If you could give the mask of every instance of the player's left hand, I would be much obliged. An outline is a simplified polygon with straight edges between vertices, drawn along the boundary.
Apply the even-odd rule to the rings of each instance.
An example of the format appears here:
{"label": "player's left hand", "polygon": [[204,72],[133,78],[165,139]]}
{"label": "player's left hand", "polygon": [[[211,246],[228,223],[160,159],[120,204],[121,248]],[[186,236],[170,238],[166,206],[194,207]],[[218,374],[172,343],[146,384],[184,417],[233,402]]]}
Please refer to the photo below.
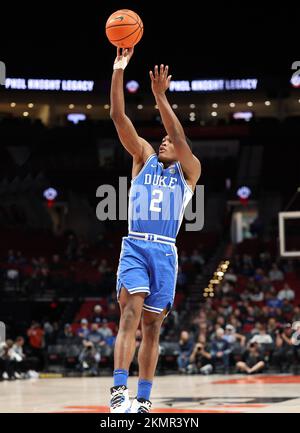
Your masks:
{"label": "player's left hand", "polygon": [[157,64],[154,68],[154,74],[151,70],[149,73],[151,81],[151,86],[153,94],[156,95],[165,93],[166,91],[169,87],[172,76],[173,75],[168,75],[169,69],[169,67],[162,64],[161,64],[159,69]]}

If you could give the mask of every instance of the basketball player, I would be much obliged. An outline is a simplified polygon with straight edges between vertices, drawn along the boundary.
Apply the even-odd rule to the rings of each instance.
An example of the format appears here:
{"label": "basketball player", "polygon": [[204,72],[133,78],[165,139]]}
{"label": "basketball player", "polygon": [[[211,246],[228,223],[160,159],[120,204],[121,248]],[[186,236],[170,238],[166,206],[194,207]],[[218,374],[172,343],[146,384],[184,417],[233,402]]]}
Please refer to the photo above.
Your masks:
{"label": "basketball player", "polygon": [[[165,94],[169,86],[171,77],[168,73],[168,66],[155,66],[154,72],[150,71],[151,86],[167,135],[163,138],[157,155],[151,145],[138,135],[132,123],[125,113],[123,82],[124,71],[133,53],[133,48],[122,50],[118,49],[113,69],[111,88],[111,109],[110,114],[116,128],[120,141],[133,158],[131,187],[129,199],[129,235],[123,238],[117,277],[117,294],[121,312],[119,327],[114,353],[114,385],[111,389],[110,411],[114,413],[137,412],[148,413],[151,408],[150,395],[159,353],[159,338],[162,322],[172,307],[174,301],[177,272],[177,251],[175,243],[185,208],[192,195],[201,172],[200,162],[193,154],[181,125],[170,105]],[[135,335],[141,320],[142,340],[138,354],[139,378],[136,397],[130,405],[127,384],[128,373],[135,351]]]}

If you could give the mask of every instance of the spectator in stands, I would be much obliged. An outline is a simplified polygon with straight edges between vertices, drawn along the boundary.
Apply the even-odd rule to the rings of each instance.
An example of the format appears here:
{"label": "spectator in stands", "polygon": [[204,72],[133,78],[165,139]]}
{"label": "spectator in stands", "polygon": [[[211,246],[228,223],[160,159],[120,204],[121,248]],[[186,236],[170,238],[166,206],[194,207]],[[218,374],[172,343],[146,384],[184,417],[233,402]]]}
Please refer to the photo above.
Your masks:
{"label": "spectator in stands", "polygon": [[19,288],[19,280],[20,282],[19,276],[20,274],[18,269],[14,269],[12,268],[7,270],[6,277],[8,287],[9,287],[15,290]]}
{"label": "spectator in stands", "polygon": [[30,328],[28,329],[27,334],[27,335],[29,339],[29,343],[31,350],[32,355],[38,359],[38,363],[37,368],[39,371],[43,371],[44,368],[46,363],[46,355],[44,349],[44,331],[38,322],[34,321],[33,321]]}
{"label": "spectator in stands", "polygon": [[94,375],[92,376],[97,376],[99,373],[99,363],[101,359],[101,355],[100,351],[96,348],[92,341],[83,340],[83,348],[79,355],[78,359],[79,361],[79,370],[82,372],[88,373]]}
{"label": "spectator in stands", "polygon": [[120,313],[118,308],[117,303],[113,302],[110,302],[108,305],[108,307],[106,317],[109,322],[118,322]]}
{"label": "spectator in stands", "polygon": [[273,349],[273,340],[270,334],[267,333],[265,324],[260,323],[257,325],[258,329],[258,333],[253,336],[250,340],[250,343],[257,343],[259,349],[264,356],[265,361],[269,359],[270,356]]}
{"label": "spectator in stands", "polygon": [[234,273],[232,268],[230,267],[227,271],[224,276],[224,280],[231,283],[235,284],[237,281],[237,277],[235,273]]}
{"label": "spectator in stands", "polygon": [[269,292],[265,294],[266,303],[266,307],[267,306],[273,309],[278,308],[280,308],[282,305],[282,300],[281,300],[278,298],[277,297],[276,290],[272,287],[269,291]]}
{"label": "spectator in stands", "polygon": [[286,320],[290,320],[292,316],[293,312],[293,306],[289,300],[288,299],[284,299],[281,308],[282,315]]}
{"label": "spectator in stands", "polygon": [[259,350],[258,344],[254,342],[250,343],[248,347],[248,348],[242,357],[242,361],[237,362],[236,365],[237,369],[242,372],[246,372],[248,374],[259,373],[257,372],[262,371],[265,366],[264,358],[263,357]]}
{"label": "spectator in stands", "polygon": [[101,325],[99,325],[99,332],[105,340],[108,339],[113,336],[113,332],[111,328],[108,326],[108,322],[107,319],[104,318]]}
{"label": "spectator in stands", "polygon": [[13,250],[11,248],[9,251],[8,249],[7,259],[7,263],[10,264],[14,264],[15,262],[15,255]]}
{"label": "spectator in stands", "polygon": [[22,266],[27,263],[27,261],[25,257],[23,255],[21,251],[17,251],[15,259],[15,263],[19,266]]}
{"label": "spectator in stands", "polygon": [[284,275],[283,273],[278,267],[276,263],[273,263],[272,266],[271,270],[269,272],[269,277],[271,281],[282,281],[284,279]]}
{"label": "spectator in stands", "polygon": [[288,283],[284,283],[284,284],[283,288],[279,291],[277,295],[278,299],[282,300],[283,301],[285,299],[289,301],[293,301],[295,298],[295,291],[291,289]]}
{"label": "spectator in stands", "polygon": [[191,374],[199,373],[204,374],[209,374],[213,371],[213,367],[210,362],[211,358],[211,355],[204,344],[198,338],[198,342],[194,345],[193,350],[191,354],[189,359],[189,363],[187,367],[187,372]]}
{"label": "spectator in stands", "polygon": [[99,349],[106,344],[105,340],[99,329],[99,327],[98,323],[92,323],[91,325],[91,329],[87,336],[83,339],[92,342],[95,348],[98,349]]}
{"label": "spectator in stands", "polygon": [[[275,317],[271,317],[268,319],[267,328],[267,332],[270,336],[271,335],[273,341],[274,341],[276,334],[276,332],[278,328],[277,321]],[[258,331],[257,332],[258,334]]]}
{"label": "spectator in stands", "polygon": [[236,330],[231,324],[227,324],[225,328],[225,332],[223,337],[229,344],[231,348],[231,351],[237,353],[242,353],[244,346],[245,348],[246,340],[246,336],[236,332]]}
{"label": "spectator in stands", "polygon": [[80,323],[81,325],[79,329],[77,331],[77,335],[82,339],[86,339],[90,332],[89,328],[89,324],[87,319],[83,318]]}
{"label": "spectator in stands", "polygon": [[74,338],[74,335],[71,324],[67,323],[64,326],[63,332],[61,336],[60,334],[60,338],[64,339],[69,340]]}
{"label": "spectator in stands", "polygon": [[287,323],[281,328],[276,331],[275,344],[275,349],[272,356],[272,359],[279,368],[281,373],[287,373],[293,362],[294,358],[294,346],[292,340],[293,329],[290,323]]}
{"label": "spectator in stands", "polygon": [[263,269],[261,268],[257,268],[255,271],[255,273],[253,278],[256,283],[260,283],[264,278],[265,277],[265,273]]}
{"label": "spectator in stands", "polygon": [[93,315],[91,319],[92,324],[93,323],[97,323],[100,324],[103,320],[104,316],[103,311],[103,309],[101,305],[95,305],[94,308]]}
{"label": "spectator in stands", "polygon": [[98,265],[98,270],[100,273],[100,274],[104,275],[108,272],[110,271],[110,266],[109,268],[108,263],[106,259],[102,259],[100,262],[99,267]]}
{"label": "spectator in stands", "polygon": [[12,346],[13,356],[12,354],[13,359],[15,362],[15,375],[16,379],[20,379],[25,378],[26,371],[25,360],[26,356],[23,350],[23,348],[25,341],[23,337],[22,336],[18,336],[15,341],[14,345]]}
{"label": "spectator in stands", "polygon": [[233,282],[228,281],[224,281],[224,282],[221,286],[221,296],[227,296],[225,297],[235,298],[235,296],[234,287],[235,287]]}
{"label": "spectator in stands", "polygon": [[178,368],[180,373],[185,373],[188,365],[189,363],[189,359],[193,349],[193,343],[192,339],[187,331],[183,330],[180,335],[179,346],[179,354],[177,360]]}
{"label": "spectator in stands", "polygon": [[293,323],[294,322],[300,321],[300,306],[298,303],[298,305],[294,307],[292,319]]}
{"label": "spectator in stands", "polygon": [[251,292],[249,297],[252,302],[262,302],[264,299],[264,294],[262,290],[257,286],[251,291]]}
{"label": "spectator in stands", "polygon": [[5,380],[14,380],[15,378],[15,362],[13,356],[13,350],[12,350],[14,342],[10,339],[8,339],[4,342],[0,343],[0,369],[1,377]]}
{"label": "spectator in stands", "polygon": [[253,306],[249,305],[244,309],[246,310],[243,318],[244,326],[247,326],[247,329],[249,329],[254,326],[254,325],[256,321],[256,312]]}
{"label": "spectator in stands", "polygon": [[229,356],[231,352],[230,346],[228,342],[224,337],[224,328],[217,328],[215,336],[211,343],[211,348],[210,352],[213,365],[215,370],[216,370],[217,365],[221,365],[225,374],[228,374],[229,370]]}

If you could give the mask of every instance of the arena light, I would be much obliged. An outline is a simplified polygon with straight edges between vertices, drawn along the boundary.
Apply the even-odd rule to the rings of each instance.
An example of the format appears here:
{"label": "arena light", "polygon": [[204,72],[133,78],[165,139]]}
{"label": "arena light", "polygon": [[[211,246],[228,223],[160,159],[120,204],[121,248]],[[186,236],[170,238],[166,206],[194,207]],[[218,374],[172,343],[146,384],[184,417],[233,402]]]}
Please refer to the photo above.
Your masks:
{"label": "arena light", "polygon": [[28,108],[33,108],[34,106],[34,104],[33,103],[29,103],[28,106]]}
{"label": "arena light", "polygon": [[109,104],[105,104],[104,107],[105,110],[107,110],[111,107],[110,106]]}
{"label": "arena light", "polygon": [[142,110],[143,109],[143,105],[141,104],[140,103],[137,107],[138,110]]}
{"label": "arena light", "polygon": [[91,109],[92,107],[92,105],[91,104],[87,104],[86,107],[87,109]]}
{"label": "arena light", "polygon": [[250,102],[247,102],[247,106],[252,107],[253,106],[253,102],[252,101],[248,101]]}
{"label": "arena light", "polygon": [[249,120],[253,117],[253,113],[249,111],[250,112],[237,112],[233,113],[233,118],[236,120],[240,120],[251,121]]}
{"label": "arena light", "polygon": [[196,118],[195,112],[190,112],[189,116],[189,120],[192,122],[193,122],[197,119]]}
{"label": "arena light", "polygon": [[52,187],[50,187],[46,189],[43,192],[43,196],[48,200],[55,200],[56,196],[57,198],[58,193],[56,189]]}
{"label": "arena light", "polygon": [[25,111],[24,113],[23,111],[23,116],[26,117],[30,116],[29,115],[29,112]]}
{"label": "arena light", "polygon": [[270,106],[271,104],[272,103],[268,100],[263,103],[267,106]]}
{"label": "arena light", "polygon": [[238,188],[237,192],[237,196],[241,199],[247,199],[249,198],[251,194],[251,190],[250,188],[246,186],[241,186],[243,187]]}
{"label": "arena light", "polygon": [[74,107],[74,104],[69,104],[68,108],[70,109],[74,109],[75,105]]}
{"label": "arena light", "polygon": [[126,88],[129,93],[136,93],[138,91],[139,87],[140,87],[138,82],[134,80],[130,80],[130,81],[126,83]]}
{"label": "arena light", "polygon": [[197,106],[194,104],[190,104],[190,108],[193,109]]}
{"label": "arena light", "polygon": [[290,82],[294,88],[300,88],[300,76],[299,74],[294,76],[293,76],[290,81]]}
{"label": "arena light", "polygon": [[176,104],[172,104],[172,108],[175,109],[179,108],[178,107],[178,105]]}
{"label": "arena light", "polygon": [[81,121],[85,121],[86,119],[86,115],[82,113],[71,113],[67,115],[68,122],[69,121],[73,123],[73,124],[77,124]]}
{"label": "arena light", "polygon": [[215,111],[211,113],[211,115],[212,117],[216,117],[217,115],[217,111],[216,113]]}
{"label": "arena light", "polygon": [[16,107],[16,103],[15,102],[11,102],[13,103],[10,103],[10,105],[12,108]]}
{"label": "arena light", "polygon": [[232,108],[234,108],[236,104],[233,102],[232,102],[228,105]]}
{"label": "arena light", "polygon": [[50,208],[52,207],[58,194],[57,190],[54,188],[50,187],[45,190],[44,189],[43,195],[44,197],[47,201],[47,207]]}
{"label": "arena light", "polygon": [[204,288],[203,295],[205,297],[213,297],[215,296],[214,291],[215,287],[220,285],[230,263],[229,260],[225,260],[227,261],[221,261],[218,266],[216,270],[213,274],[212,278],[209,282],[208,286]]}
{"label": "arena light", "polygon": [[213,103],[212,106],[214,108],[218,108],[218,104],[217,103]]}

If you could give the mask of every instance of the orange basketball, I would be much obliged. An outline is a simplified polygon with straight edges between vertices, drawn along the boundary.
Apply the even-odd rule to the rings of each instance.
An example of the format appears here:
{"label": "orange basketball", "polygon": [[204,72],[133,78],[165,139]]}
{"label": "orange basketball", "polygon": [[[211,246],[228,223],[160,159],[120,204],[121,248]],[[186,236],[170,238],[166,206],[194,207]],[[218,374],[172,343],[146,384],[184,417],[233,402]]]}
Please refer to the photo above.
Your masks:
{"label": "orange basketball", "polygon": [[106,35],[110,42],[114,45],[121,48],[130,48],[137,44],[140,40],[143,34],[143,24],[141,18],[134,12],[130,10],[126,9],[122,9],[113,13],[108,19],[106,23]]}

